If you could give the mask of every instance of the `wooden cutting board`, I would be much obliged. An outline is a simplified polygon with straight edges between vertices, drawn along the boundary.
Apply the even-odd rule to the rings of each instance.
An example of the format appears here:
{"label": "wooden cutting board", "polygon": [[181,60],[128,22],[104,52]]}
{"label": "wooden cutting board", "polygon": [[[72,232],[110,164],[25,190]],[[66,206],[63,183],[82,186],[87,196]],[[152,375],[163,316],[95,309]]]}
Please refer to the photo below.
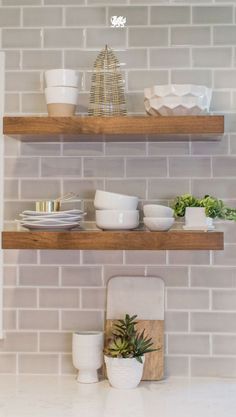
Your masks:
{"label": "wooden cutting board", "polygon": [[154,343],[154,347],[159,347],[160,351],[149,353],[145,356],[145,363],[144,367],[143,380],[159,380],[163,378],[164,372],[164,284],[163,280],[157,277],[133,277],[118,276],[110,279],[107,286],[107,308],[105,330],[105,344],[110,336],[112,326],[115,321],[119,319],[123,319],[126,314],[132,315],[137,314],[139,322],[137,326],[138,330],[145,329],[148,336],[152,337]]}

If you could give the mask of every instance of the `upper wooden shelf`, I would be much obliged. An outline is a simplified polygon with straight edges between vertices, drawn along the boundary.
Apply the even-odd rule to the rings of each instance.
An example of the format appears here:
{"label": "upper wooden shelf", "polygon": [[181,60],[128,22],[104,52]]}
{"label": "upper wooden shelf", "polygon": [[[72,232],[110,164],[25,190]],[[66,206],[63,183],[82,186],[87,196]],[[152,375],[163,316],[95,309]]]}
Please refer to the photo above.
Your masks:
{"label": "upper wooden shelf", "polygon": [[[37,136],[50,135],[145,135],[191,135],[222,135],[224,132],[224,116],[218,115],[206,115],[204,116],[154,117],[150,116],[103,117],[23,117],[4,117],[3,126],[3,131],[5,135],[35,136],[37,141]],[[73,140],[80,140],[76,136]],[[130,140],[136,141],[136,137]],[[110,140],[109,137],[105,140]]]}
{"label": "upper wooden shelf", "polygon": [[89,250],[224,250],[223,232],[209,232],[173,230],[166,232],[149,232],[144,230],[130,231],[85,231],[58,232],[48,231],[43,232],[39,231],[30,232],[26,231],[6,231],[2,233],[2,249],[40,249]]}

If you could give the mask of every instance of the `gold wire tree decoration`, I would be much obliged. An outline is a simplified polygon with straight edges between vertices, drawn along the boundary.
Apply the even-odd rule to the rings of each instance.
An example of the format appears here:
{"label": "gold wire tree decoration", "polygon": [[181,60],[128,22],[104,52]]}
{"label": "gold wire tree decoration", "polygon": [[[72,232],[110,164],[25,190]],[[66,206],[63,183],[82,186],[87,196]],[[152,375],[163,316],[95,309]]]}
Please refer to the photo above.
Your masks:
{"label": "gold wire tree decoration", "polygon": [[126,103],[124,89],[124,83],[122,78],[120,64],[113,51],[106,45],[104,49],[100,52],[95,61],[92,76],[90,96],[90,100],[88,112],[89,116],[123,116],[127,115]]}

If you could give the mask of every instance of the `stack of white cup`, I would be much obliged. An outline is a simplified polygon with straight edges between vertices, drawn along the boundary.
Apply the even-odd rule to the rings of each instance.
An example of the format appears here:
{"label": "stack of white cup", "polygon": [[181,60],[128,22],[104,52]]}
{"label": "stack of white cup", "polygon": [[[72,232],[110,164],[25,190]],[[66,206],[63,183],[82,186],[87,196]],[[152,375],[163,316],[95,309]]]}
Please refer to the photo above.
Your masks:
{"label": "stack of white cup", "polygon": [[79,76],[77,72],[73,70],[67,69],[53,69],[45,72],[45,79],[46,83],[45,94],[49,116],[72,116],[75,114],[78,97]]}

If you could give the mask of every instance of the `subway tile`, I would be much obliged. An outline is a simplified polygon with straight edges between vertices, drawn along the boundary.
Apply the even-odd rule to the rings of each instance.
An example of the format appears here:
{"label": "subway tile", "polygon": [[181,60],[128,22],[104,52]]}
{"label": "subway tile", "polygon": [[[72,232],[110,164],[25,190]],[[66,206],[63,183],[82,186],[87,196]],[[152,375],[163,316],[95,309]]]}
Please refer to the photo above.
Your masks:
{"label": "subway tile", "polygon": [[144,104],[143,93],[136,92],[134,93],[127,93],[126,95],[127,109],[128,113],[136,114],[144,114]]}
{"label": "subway tile", "polygon": [[77,374],[78,371],[73,367],[72,356],[73,355],[66,354],[62,354],[60,360],[61,371],[62,375],[73,375]]}
{"label": "subway tile", "polygon": [[78,311],[62,311],[62,330],[79,331],[89,331],[102,330],[103,328],[103,322],[104,320],[102,312],[85,310],[84,311],[80,311],[76,310]]}
{"label": "subway tile", "polygon": [[236,360],[235,358],[205,357],[207,358],[193,357],[191,359],[191,375],[199,377],[201,376],[210,377],[219,377],[219,375],[222,377],[236,377]]}
{"label": "subway tile", "polygon": [[12,93],[9,93],[5,94],[5,114],[18,113],[20,109],[20,99],[19,94]]}
{"label": "subway tile", "polygon": [[221,25],[213,27],[213,43],[217,45],[235,45],[236,43],[236,26],[234,25]]}
{"label": "subway tile", "polygon": [[175,197],[176,195],[180,195],[189,192],[189,181],[186,179],[153,179],[148,181],[148,198],[151,199],[171,199]]}
{"label": "subway tile", "polygon": [[187,356],[183,357],[175,356],[166,356],[165,359],[165,376],[167,377],[171,375],[172,376],[176,376],[180,377],[180,376],[184,377],[188,376],[189,371],[188,358]]}
{"label": "subway tile", "polygon": [[168,30],[167,28],[157,27],[147,27],[143,28],[129,28],[129,46],[133,47],[133,46],[137,47],[137,46],[141,47],[145,46],[149,47],[153,46],[157,47],[158,46],[167,46],[168,44]]}
{"label": "subway tile", "polygon": [[122,264],[123,262],[123,252],[121,251],[98,251],[100,250],[95,251],[91,250],[92,251],[86,251],[86,250],[82,252],[83,254],[82,256],[83,264]]}
{"label": "subway tile", "polygon": [[188,354],[206,355],[210,353],[210,339],[208,335],[197,335],[180,334],[176,335],[168,335],[168,353],[173,354]]}
{"label": "subway tile", "polygon": [[17,319],[16,310],[3,310],[3,328],[5,331],[10,330],[16,330],[17,323]]}
{"label": "subway tile", "polygon": [[40,73],[35,72],[29,73],[31,72],[6,72],[6,91],[40,91],[41,88]]}
{"label": "subway tile", "polygon": [[57,265],[74,264],[79,264],[80,262],[80,252],[77,250],[69,250],[71,251],[65,250],[41,250],[40,253],[40,263],[43,264],[49,264],[47,265],[53,264]]}
{"label": "subway tile", "polygon": [[14,288],[5,288],[4,291],[4,300],[3,298],[5,308],[35,308],[37,305],[37,294],[36,289]]}
{"label": "subway tile", "polygon": [[200,310],[209,309],[209,290],[184,289],[167,289],[167,309],[180,309],[195,310],[193,309]]}
{"label": "subway tile", "polygon": [[16,372],[16,356],[15,354],[1,353],[0,356],[0,373],[5,374],[15,374]]}
{"label": "subway tile", "polygon": [[190,49],[186,48],[175,48],[171,47],[173,48],[160,48],[154,49],[154,48],[150,50],[150,66],[153,67],[164,68],[168,68],[189,67],[190,65]]}
{"label": "subway tile", "polygon": [[224,70],[216,70],[214,76],[214,87],[217,88],[235,88],[236,86],[236,79],[235,81],[236,74],[236,70],[231,69],[228,69]]}
{"label": "subway tile", "polygon": [[133,156],[138,155],[136,156],[141,156],[146,154],[146,145],[145,143],[123,142],[107,142],[105,145],[105,154],[111,156]]}
{"label": "subway tile", "polygon": [[28,27],[33,27],[56,26],[60,26],[62,23],[62,8],[51,7],[35,7],[33,8],[24,8],[23,11],[23,26],[25,27],[30,26]]}
{"label": "subway tile", "polygon": [[197,312],[195,313],[191,313],[191,331],[196,332],[224,333],[232,333],[236,332],[236,313],[232,313],[222,312],[224,313],[216,312]]}
{"label": "subway tile", "polygon": [[63,155],[68,156],[102,156],[104,152],[103,151],[103,143],[101,142],[93,143],[95,142],[89,142],[85,141],[87,142],[72,142],[64,143],[63,146]]}
{"label": "subway tile", "polygon": [[37,333],[29,332],[7,332],[4,339],[0,341],[0,351],[15,352],[32,352],[37,351]]}
{"label": "subway tile", "polygon": [[213,86],[212,85],[212,72],[211,70],[201,69],[175,69],[171,70],[171,83],[182,84],[190,83],[191,84],[196,84],[205,85],[209,87]]}
{"label": "subway tile", "polygon": [[188,312],[183,312],[173,311],[175,312],[170,311],[166,311],[165,314],[165,331],[168,332],[187,332],[188,330]]}
{"label": "subway tile", "polygon": [[79,307],[79,292],[73,289],[69,289],[61,288],[53,289],[49,288],[45,289],[41,288],[40,290],[39,288],[39,304],[40,308],[75,308]]}
{"label": "subway tile", "polygon": [[182,265],[180,264],[187,265],[205,265],[209,264],[210,260],[210,255],[209,251],[185,251],[175,250],[169,252],[169,263],[171,264]]}
{"label": "subway tile", "polygon": [[213,5],[215,6],[194,6],[192,10],[193,16],[193,23],[196,24],[206,24],[208,25],[213,24],[217,24],[232,23],[233,21],[233,7],[224,5],[225,6],[217,6]]}
{"label": "subway tile", "polygon": [[191,144],[191,151],[192,155],[220,155],[227,154],[228,152],[228,136],[224,135],[220,141],[208,142],[200,142],[196,141],[195,143],[194,140]]}
{"label": "subway tile", "polygon": [[60,194],[61,196],[60,186],[60,182],[55,180],[44,180],[38,179],[36,180],[22,180],[21,183],[21,198],[26,199],[52,199],[57,198]]}
{"label": "subway tile", "polygon": [[213,335],[212,340],[212,345],[213,355],[230,355],[234,356],[236,351],[236,335]]}
{"label": "subway tile", "polygon": [[121,179],[123,180],[115,179],[113,180],[107,179],[105,181],[105,187],[106,191],[107,191],[129,195],[134,195],[141,199],[145,199],[146,197],[146,180],[144,179]]}
{"label": "subway tile", "polygon": [[44,47],[47,48],[56,48],[79,47],[83,46],[83,31],[82,29],[72,28],[67,28],[55,29],[47,28],[49,29],[44,29]]}
{"label": "subway tile", "polygon": [[197,196],[202,196],[208,194],[209,194],[209,189],[210,191],[213,196],[217,196],[217,198],[236,198],[236,180],[234,179],[215,179],[211,178],[213,179],[199,179],[193,180],[192,187],[192,194],[196,195]]}
{"label": "subway tile", "polygon": [[74,180],[64,180],[63,183],[63,193],[72,192],[76,193],[81,199],[94,199],[96,189],[103,189],[103,180],[91,179],[93,180],[81,179],[78,179]]}
{"label": "subway tile", "polygon": [[57,330],[59,325],[58,312],[59,311],[51,310],[29,310],[31,309],[25,310],[21,309],[19,312],[19,329],[28,330]]}
{"label": "subway tile", "polygon": [[17,282],[17,268],[13,266],[5,266],[3,269],[3,283],[4,287],[9,286],[15,286]]}
{"label": "subway tile", "polygon": [[4,198],[7,199],[18,199],[19,195],[19,181],[17,180],[5,180],[4,183]]}
{"label": "subway tile", "polygon": [[130,276],[135,278],[137,276],[145,276],[145,267],[143,266],[130,265],[114,266],[106,266],[105,264],[104,269],[104,281],[106,285],[109,280],[109,279],[115,276]]}
{"label": "subway tile", "polygon": [[24,266],[20,267],[19,274],[19,284],[22,286],[57,286],[58,284],[58,269],[57,267],[49,266],[45,266],[39,265],[41,266]]}
{"label": "subway tile", "polygon": [[105,26],[106,22],[106,11],[105,7],[89,7],[89,8],[85,6],[86,7],[74,7],[66,8],[65,11],[66,26],[76,26],[74,27],[82,26],[86,27],[91,26]]}
{"label": "subway tile", "polygon": [[5,158],[5,177],[38,177],[39,175],[39,162],[38,158],[26,158],[22,157],[24,158]]}
{"label": "subway tile", "polygon": [[83,5],[85,2],[85,0],[44,0],[45,5],[76,5]]}
{"label": "subway tile", "polygon": [[42,176],[45,177],[64,177],[69,176],[74,177],[81,176],[81,160],[80,158],[72,157],[49,157],[51,158],[44,157],[41,161],[41,166]]}
{"label": "subway tile", "polygon": [[22,111],[25,113],[31,114],[38,113],[42,113],[46,114],[47,110],[45,98],[44,94],[34,93],[26,93],[22,94]]}
{"label": "subway tile", "polygon": [[166,262],[166,251],[148,251],[144,250],[140,251],[130,250],[131,251],[126,251],[125,256],[125,263],[127,264],[152,265],[161,264],[165,264]]}
{"label": "subway tile", "polygon": [[185,26],[181,27],[172,27],[171,30],[171,45],[209,45],[210,43],[210,27],[204,26]]}
{"label": "subway tile", "polygon": [[4,157],[7,156],[18,156],[19,154],[19,141],[15,138],[10,136],[6,136],[5,134],[4,139]]}
{"label": "subway tile", "polygon": [[21,142],[20,145],[20,152],[22,156],[59,156],[60,154],[60,144],[58,143],[43,143],[45,142],[37,143],[25,142]]}
{"label": "subway tile", "polygon": [[[86,39],[86,47],[89,48],[100,48],[107,43],[108,38],[109,40],[109,46],[113,48],[116,47],[125,47],[126,45],[126,29],[122,29],[118,28],[119,29],[107,28],[87,28],[86,31],[87,32]],[[76,47],[80,46],[77,42],[76,45]],[[142,46],[144,45],[140,45],[138,46]]]}
{"label": "subway tile", "polygon": [[71,333],[59,332],[40,332],[39,347],[40,352],[71,352],[72,348],[72,337]]}
{"label": "subway tile", "polygon": [[2,29],[2,47],[5,48],[39,48],[41,44],[41,37],[40,30],[38,29],[25,29],[19,28],[21,29]]}
{"label": "subway tile", "polygon": [[221,156],[223,157],[214,157],[213,160],[213,173],[214,177],[232,177],[236,176],[236,157],[227,157]]}
{"label": "subway tile", "polygon": [[236,266],[236,260],[235,255],[236,245],[226,245],[224,251],[217,251],[213,252],[213,263],[216,265],[229,265]]}
{"label": "subway tile", "polygon": [[230,154],[236,154],[236,135],[232,134],[231,136],[230,134]]}
{"label": "subway tile", "polygon": [[126,176],[129,177],[141,177],[139,178],[148,177],[166,177],[167,175],[167,162],[166,158],[162,157],[146,157],[144,158],[138,157],[136,158],[127,158],[126,163]]}
{"label": "subway tile", "polygon": [[230,67],[231,65],[232,59],[232,55],[233,53],[232,48],[225,48],[212,47],[210,48],[193,48],[192,54],[193,58],[193,66],[196,67]]}
{"label": "subway tile", "polygon": [[184,155],[188,155],[190,151],[189,143],[187,142],[171,142],[167,141],[169,142],[149,142],[148,145],[148,154],[153,156],[156,155]]}
{"label": "subway tile", "polygon": [[20,51],[18,50],[5,50],[5,64],[6,70],[13,70],[20,69]]}
{"label": "subway tile", "polygon": [[[88,4],[99,4],[110,5],[112,3],[113,5],[113,3],[117,4],[117,0],[87,0]],[[119,5],[120,3],[124,4],[122,3],[127,3],[127,0],[119,0]]]}
{"label": "subway tile", "polygon": [[210,158],[204,157],[191,157],[169,157],[169,172],[171,177],[209,177],[211,174],[211,162]]}
{"label": "subway tile", "polygon": [[2,5],[10,6],[14,5],[17,6],[32,5],[33,6],[41,4],[41,0],[2,0]]}
{"label": "subway tile", "polygon": [[106,289],[104,288],[98,288],[94,289],[82,289],[82,308],[85,309],[105,309],[106,299]]}
{"label": "subway tile", "polygon": [[156,71],[152,70],[147,70],[143,71],[129,71],[128,76],[128,87],[129,91],[143,91],[143,89],[150,86],[150,85],[161,84],[167,84],[168,82],[168,72],[163,70]]}
{"label": "subway tile", "polygon": [[104,157],[93,158],[85,157],[84,160],[84,169],[83,173],[84,177],[114,177],[118,176],[119,177],[123,177],[124,175],[124,163],[123,158],[113,157],[108,157],[104,158]]}
{"label": "subway tile", "polygon": [[35,208],[35,204],[32,202],[26,201],[28,202],[16,201],[6,201],[4,204],[5,221],[12,221],[16,219],[22,211],[27,210],[34,210]]}
{"label": "subway tile", "polygon": [[86,267],[81,266],[75,267],[77,266],[63,266],[61,272],[62,276],[61,281],[62,279],[62,287],[97,287],[102,285],[102,267],[96,266],[97,267],[84,266]]}
{"label": "subway tile", "polygon": [[11,265],[17,265],[28,264],[32,265],[37,263],[37,251],[33,250],[17,250],[11,249],[9,250],[4,250],[3,257],[4,255],[4,264]]}
{"label": "subway tile", "polygon": [[15,27],[20,26],[20,9],[18,8],[1,8],[0,21],[0,27]]}
{"label": "subway tile", "polygon": [[161,278],[164,282],[166,287],[184,287],[188,286],[188,268],[186,267],[168,266],[164,265],[166,266],[148,266],[147,269],[147,275],[150,276],[157,276]]}
{"label": "subway tile", "polygon": [[151,7],[150,11],[151,19],[151,24],[154,25],[160,25],[185,24],[189,24],[190,22],[190,7],[184,6],[176,6],[170,5],[172,6],[155,6]]}
{"label": "subway tile", "polygon": [[27,69],[30,70],[35,69],[44,70],[49,69],[60,68],[62,65],[62,51],[48,50],[32,50],[24,51],[23,49],[22,56],[22,63],[23,69]]}
{"label": "subway tile", "polygon": [[147,7],[139,6],[131,7],[133,6],[116,6],[112,7],[108,7],[108,16],[109,24],[111,21],[111,17],[114,16],[125,16],[126,18],[126,25],[129,27],[134,25],[134,26],[138,25],[139,26],[148,24],[148,9]]}
{"label": "subway tile", "polygon": [[54,354],[42,354],[36,353],[38,354],[20,354],[19,357],[19,373],[22,374],[57,374],[58,372],[58,366],[59,360],[58,355]]}
{"label": "subway tile", "polygon": [[214,266],[206,267],[200,267],[196,266],[191,268],[191,286],[194,287],[222,288],[236,288],[236,268],[226,267],[212,267]]}
{"label": "subway tile", "polygon": [[233,289],[228,290],[222,289],[224,290],[213,290],[212,295],[212,309],[215,310],[236,310],[236,290],[231,290]]}

